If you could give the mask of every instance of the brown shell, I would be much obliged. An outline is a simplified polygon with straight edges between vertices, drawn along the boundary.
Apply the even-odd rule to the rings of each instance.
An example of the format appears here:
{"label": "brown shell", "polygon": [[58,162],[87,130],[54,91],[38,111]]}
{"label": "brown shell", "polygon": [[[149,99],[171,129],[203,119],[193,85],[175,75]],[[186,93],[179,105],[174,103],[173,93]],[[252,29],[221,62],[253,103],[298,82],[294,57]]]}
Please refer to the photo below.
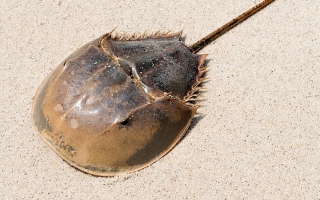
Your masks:
{"label": "brown shell", "polygon": [[115,36],[109,33],[87,44],[71,55],[56,68],[44,81],[36,94],[33,109],[33,120],[41,136],[55,152],[71,165],[90,174],[101,176],[111,176],[121,173],[133,172],[149,165],[163,156],[175,146],[187,129],[198,107],[190,102],[201,81],[201,77],[204,71],[202,65],[206,55],[193,54],[180,40],[181,32],[170,34],[166,33],[135,37]]}

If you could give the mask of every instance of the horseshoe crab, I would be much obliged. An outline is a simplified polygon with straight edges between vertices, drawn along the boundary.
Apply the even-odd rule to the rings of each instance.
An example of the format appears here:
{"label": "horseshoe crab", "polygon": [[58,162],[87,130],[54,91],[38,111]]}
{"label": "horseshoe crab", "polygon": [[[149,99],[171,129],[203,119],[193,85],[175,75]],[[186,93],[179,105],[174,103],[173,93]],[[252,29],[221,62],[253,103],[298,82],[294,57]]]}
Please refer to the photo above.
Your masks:
{"label": "horseshoe crab", "polygon": [[158,33],[149,35],[129,36],[108,33],[80,48],[64,60],[44,81],[38,90],[34,100],[32,117],[37,130],[44,141],[60,156],[72,166],[90,174],[98,176],[113,176],[119,173],[127,173],[136,171],[148,166],[169,152],[179,141],[187,129],[198,107],[196,103],[198,89],[203,80],[205,54],[195,54],[202,48],[273,1],[274,0],[266,0],[231,21],[189,47],[184,44],[180,39],[182,32],[172,33]]}

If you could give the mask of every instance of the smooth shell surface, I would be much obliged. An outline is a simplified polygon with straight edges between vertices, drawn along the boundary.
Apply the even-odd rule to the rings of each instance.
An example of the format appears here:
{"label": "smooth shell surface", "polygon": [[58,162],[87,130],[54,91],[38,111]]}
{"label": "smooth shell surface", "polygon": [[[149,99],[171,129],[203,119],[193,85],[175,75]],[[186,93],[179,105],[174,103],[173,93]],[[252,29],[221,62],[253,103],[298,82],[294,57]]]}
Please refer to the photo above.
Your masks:
{"label": "smooth shell surface", "polygon": [[181,32],[170,34],[163,34],[126,38],[115,36],[109,33],[87,44],[72,54],[64,61],[44,80],[35,97],[33,108],[33,119],[37,129],[44,140],[55,152],[71,165],[90,174],[101,176],[109,176],[136,171],[149,165],[157,160],[171,150],[181,138],[187,129],[198,107],[190,102],[200,83],[203,70],[202,65],[206,55],[192,54],[186,46],[180,40]]}

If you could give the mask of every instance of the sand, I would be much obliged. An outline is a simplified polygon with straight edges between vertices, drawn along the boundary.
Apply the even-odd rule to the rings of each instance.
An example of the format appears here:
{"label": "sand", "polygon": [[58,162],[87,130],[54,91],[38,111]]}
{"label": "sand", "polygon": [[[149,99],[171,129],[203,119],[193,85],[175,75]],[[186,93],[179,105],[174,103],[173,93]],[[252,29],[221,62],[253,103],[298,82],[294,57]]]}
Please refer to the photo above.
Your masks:
{"label": "sand", "polygon": [[320,30],[320,1],[287,1],[279,0],[226,34],[204,49],[200,53],[209,54],[208,70],[207,75],[210,79],[204,86],[207,90],[201,96],[199,115],[183,140],[167,155],[151,166],[135,173],[121,175],[111,178],[95,177],[81,172],[70,166],[54,153],[41,139],[33,126],[31,119],[31,112],[33,97],[42,81],[60,62],[79,47],[116,27],[118,32],[136,32],[164,30],[183,31],[187,44],[191,44],[218,27],[259,2],[252,0],[220,0],[130,1],[126,0],[112,1],[52,1],[44,0],[29,1],[3,0],[0,4],[0,81],[1,85],[0,108],[0,158],[1,168],[0,199],[7,199],[320,199],[320,193]]}

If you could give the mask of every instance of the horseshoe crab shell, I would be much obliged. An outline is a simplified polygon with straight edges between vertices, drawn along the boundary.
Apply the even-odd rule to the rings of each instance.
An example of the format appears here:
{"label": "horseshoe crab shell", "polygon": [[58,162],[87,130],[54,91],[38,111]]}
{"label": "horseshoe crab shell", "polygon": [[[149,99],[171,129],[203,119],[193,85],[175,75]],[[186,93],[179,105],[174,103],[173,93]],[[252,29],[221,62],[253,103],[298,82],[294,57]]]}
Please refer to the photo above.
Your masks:
{"label": "horseshoe crab shell", "polygon": [[111,176],[121,173],[133,172],[149,165],[163,156],[175,146],[187,129],[198,107],[191,102],[202,80],[201,77],[204,71],[202,65],[206,55],[193,54],[180,40],[181,32],[171,34],[167,33],[136,37],[130,37],[114,36],[109,33],[85,45],[67,58],[44,80],[35,97],[33,109],[33,119],[37,129],[44,140],[55,152],[71,165],[87,173],[100,176]]}
{"label": "horseshoe crab shell", "polygon": [[128,37],[124,35],[119,36],[108,33],[84,46],[72,54],[55,69],[44,81],[38,90],[34,100],[32,116],[36,127],[44,141],[60,156],[71,165],[85,172],[99,176],[113,176],[119,173],[133,172],[148,166],[169,152],[181,138],[187,129],[198,107],[195,102],[204,71],[203,65],[206,55],[196,54],[202,48],[274,1],[275,0],[265,0],[222,26],[189,47],[185,46],[181,41],[181,32],[170,34],[166,33]]}

